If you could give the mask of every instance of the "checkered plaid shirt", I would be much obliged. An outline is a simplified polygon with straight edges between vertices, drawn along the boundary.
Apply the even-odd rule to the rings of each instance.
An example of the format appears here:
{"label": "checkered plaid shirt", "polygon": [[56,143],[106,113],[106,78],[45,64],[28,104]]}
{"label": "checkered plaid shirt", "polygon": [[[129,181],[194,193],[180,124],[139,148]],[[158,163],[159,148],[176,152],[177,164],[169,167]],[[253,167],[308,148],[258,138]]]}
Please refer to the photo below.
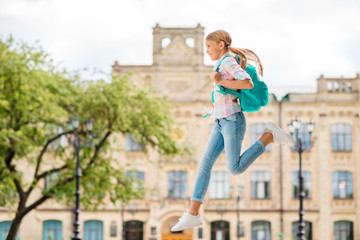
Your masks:
{"label": "checkered plaid shirt", "polygon": [[[239,98],[236,95],[230,94],[223,95],[223,94],[216,91],[221,89],[219,89],[218,85],[213,82],[213,98],[214,100],[212,109],[207,109],[207,110],[211,117],[216,118],[223,118],[237,112],[242,112],[241,107],[237,99]],[[241,68],[233,56],[228,52],[221,57],[214,66],[213,71],[216,67],[221,61],[221,64],[218,70],[219,75],[223,79],[227,79],[232,78],[236,80],[240,80],[251,79],[247,72]],[[235,88],[231,90],[236,90]]]}

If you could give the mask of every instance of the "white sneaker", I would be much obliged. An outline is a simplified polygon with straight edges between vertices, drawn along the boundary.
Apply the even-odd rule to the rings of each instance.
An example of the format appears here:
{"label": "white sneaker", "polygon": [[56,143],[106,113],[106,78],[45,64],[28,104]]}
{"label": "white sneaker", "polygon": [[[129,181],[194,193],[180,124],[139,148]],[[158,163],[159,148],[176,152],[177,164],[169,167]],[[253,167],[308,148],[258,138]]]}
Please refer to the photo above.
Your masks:
{"label": "white sneaker", "polygon": [[295,144],[293,138],[287,133],[282,129],[273,123],[272,122],[268,122],[265,126],[264,133],[269,132],[273,134],[274,142],[280,144],[284,144],[290,146],[290,147],[294,145]]}
{"label": "white sneaker", "polygon": [[196,216],[192,215],[189,213],[184,213],[182,217],[180,218],[178,223],[171,228],[171,230],[172,232],[181,231],[189,228],[198,226],[203,224],[203,222],[202,218],[199,214]]}

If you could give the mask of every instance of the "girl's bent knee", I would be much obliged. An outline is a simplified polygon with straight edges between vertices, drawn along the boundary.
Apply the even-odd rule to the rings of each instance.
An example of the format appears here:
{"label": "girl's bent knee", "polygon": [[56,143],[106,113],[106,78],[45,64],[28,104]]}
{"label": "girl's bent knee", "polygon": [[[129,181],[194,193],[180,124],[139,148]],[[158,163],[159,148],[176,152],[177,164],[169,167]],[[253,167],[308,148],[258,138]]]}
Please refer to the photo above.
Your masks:
{"label": "girl's bent knee", "polygon": [[244,173],[246,169],[240,168],[228,168],[228,169],[230,173],[230,174],[234,175],[238,175]]}

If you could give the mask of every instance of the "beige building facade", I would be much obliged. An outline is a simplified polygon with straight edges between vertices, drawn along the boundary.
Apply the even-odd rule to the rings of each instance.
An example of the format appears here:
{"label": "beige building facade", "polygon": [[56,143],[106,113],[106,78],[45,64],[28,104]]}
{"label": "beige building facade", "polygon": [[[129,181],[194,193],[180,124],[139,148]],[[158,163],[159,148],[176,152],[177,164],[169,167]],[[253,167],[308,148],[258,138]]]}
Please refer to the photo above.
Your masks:
{"label": "beige building facade", "polygon": [[[121,143],[129,151],[118,153],[118,159],[127,164],[128,170],[136,168],[135,175],[142,180],[146,191],[143,200],[136,199],[126,206],[116,206],[106,203],[103,209],[93,212],[83,209],[80,215],[80,227],[82,239],[102,239],[106,240],[121,239],[124,231],[126,239],[168,240],[228,239],[255,240],[281,239],[288,240],[293,239],[299,217],[298,183],[299,153],[294,149],[273,144],[243,174],[234,176],[229,174],[226,168],[224,153],[220,156],[213,169],[211,181],[201,213],[205,222],[203,226],[172,234],[169,229],[188,208],[197,175],[197,166],[204,150],[213,124],[213,119],[202,117],[205,113],[203,107],[211,106],[211,81],[209,76],[213,66],[204,66],[204,28],[200,25],[193,28],[164,28],[157,25],[153,28],[153,65],[121,65],[116,61],[112,70],[116,74],[133,73],[131,79],[136,85],[152,87],[158,95],[166,95],[176,105],[171,114],[181,130],[173,135],[181,145],[185,145],[193,151],[193,155],[167,159],[154,151],[145,156],[135,142],[125,138]],[[271,94],[269,105],[257,112],[246,113],[247,129],[242,149],[247,149],[261,134],[266,122],[271,121],[285,128],[293,120],[297,118],[304,124],[310,121],[315,122],[315,128],[310,136],[302,126],[299,133],[306,149],[302,154],[302,167],[305,179],[304,219],[306,223],[307,239],[331,240],[348,239],[360,239],[360,130],[360,74],[353,78],[328,78],[321,75],[317,80],[317,90],[313,93],[290,93],[280,100]],[[44,231],[53,231],[48,226],[61,227],[61,236],[65,239],[69,239],[73,230],[73,209],[65,208],[51,199],[26,217],[20,228],[20,239],[36,240],[43,239]],[[0,213],[0,230],[6,230],[6,223],[11,220],[12,214],[1,208]]]}

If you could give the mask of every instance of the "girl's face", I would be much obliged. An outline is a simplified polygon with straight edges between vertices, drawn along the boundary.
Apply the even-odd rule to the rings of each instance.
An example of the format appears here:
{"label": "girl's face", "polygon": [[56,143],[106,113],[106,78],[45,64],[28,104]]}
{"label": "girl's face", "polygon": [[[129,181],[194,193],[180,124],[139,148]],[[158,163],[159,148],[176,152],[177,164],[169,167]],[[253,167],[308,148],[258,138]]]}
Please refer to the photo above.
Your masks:
{"label": "girl's face", "polygon": [[219,42],[218,42],[211,40],[205,40],[206,50],[207,48],[206,52],[210,57],[212,61],[219,60],[226,52],[225,45],[223,41]]}

